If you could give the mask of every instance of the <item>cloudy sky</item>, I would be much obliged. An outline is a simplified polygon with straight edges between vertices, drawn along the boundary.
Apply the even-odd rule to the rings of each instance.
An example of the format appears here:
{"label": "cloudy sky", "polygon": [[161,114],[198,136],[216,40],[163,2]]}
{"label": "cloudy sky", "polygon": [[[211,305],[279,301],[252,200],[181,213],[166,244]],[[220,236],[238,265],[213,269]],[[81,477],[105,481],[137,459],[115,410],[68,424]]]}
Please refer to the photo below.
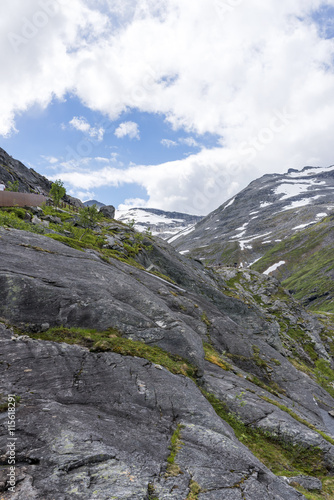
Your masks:
{"label": "cloudy sky", "polygon": [[291,167],[299,169],[306,165],[327,166],[334,163],[334,0],[158,0],[2,0],[0,7],[0,59],[2,68],[0,82],[0,147],[50,179],[62,179],[69,193],[84,200],[94,198],[107,204],[152,207],[198,214],[206,214],[234,195],[254,179],[266,173],[282,173]]}

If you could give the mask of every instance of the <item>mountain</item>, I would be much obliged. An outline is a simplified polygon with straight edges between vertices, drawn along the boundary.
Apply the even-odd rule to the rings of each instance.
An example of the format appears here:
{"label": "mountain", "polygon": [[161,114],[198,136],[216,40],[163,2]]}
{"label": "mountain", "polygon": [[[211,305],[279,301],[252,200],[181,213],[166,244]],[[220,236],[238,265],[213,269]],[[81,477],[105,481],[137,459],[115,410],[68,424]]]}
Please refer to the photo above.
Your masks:
{"label": "mountain", "polygon": [[[4,499],[71,499],[96,500],[115,498],[122,500],[289,500],[333,498],[334,486],[334,332],[331,314],[316,316],[307,311],[274,277],[249,269],[224,266],[208,268],[199,262],[182,255],[164,240],[139,232],[120,221],[101,218],[93,229],[81,227],[75,211],[47,207],[13,208],[0,208],[0,420],[0,492]],[[9,462],[15,454],[15,470],[9,469]],[[16,426],[7,425],[15,411]]]}
{"label": "mountain", "polygon": [[84,201],[84,206],[91,206],[96,205],[97,208],[100,208],[106,205],[96,200],[89,200],[85,202]]}
{"label": "mountain", "polygon": [[126,223],[134,223],[134,228],[138,231],[142,232],[149,231],[154,235],[158,236],[163,239],[168,239],[181,231],[189,230],[195,223],[200,221],[203,217],[176,212],[170,212],[157,209],[145,208],[132,208],[128,210],[116,210],[116,219]]}
{"label": "mountain", "polygon": [[300,171],[291,169],[285,174],[266,175],[254,181],[244,190],[203,219],[186,234],[181,234],[168,241],[183,254],[202,260],[210,265],[234,265],[242,267],[251,267],[255,270],[271,274],[282,280],[284,285],[308,306],[316,310],[333,311],[333,298],[334,294],[333,277],[334,258],[333,251],[334,167],[325,168],[306,167]]}

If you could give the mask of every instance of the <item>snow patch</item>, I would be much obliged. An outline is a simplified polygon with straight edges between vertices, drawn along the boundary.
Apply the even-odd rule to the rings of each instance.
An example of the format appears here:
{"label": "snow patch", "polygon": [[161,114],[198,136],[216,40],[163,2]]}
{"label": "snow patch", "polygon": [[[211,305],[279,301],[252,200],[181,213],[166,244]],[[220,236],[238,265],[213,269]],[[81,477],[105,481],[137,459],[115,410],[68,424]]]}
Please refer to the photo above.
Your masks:
{"label": "snow patch", "polygon": [[327,184],[324,182],[316,182],[314,179],[310,179],[303,182],[296,182],[292,181],[288,183],[283,183],[275,188],[274,193],[278,195],[283,194],[280,199],[281,200],[287,199],[293,197],[303,194],[307,192],[310,192],[310,188],[313,188],[313,191],[320,184]]}
{"label": "snow patch", "polygon": [[284,211],[300,207],[310,204],[310,203],[312,199],[310,198],[306,198],[308,199],[303,199],[290,203],[291,204],[282,208],[282,211]]}
{"label": "snow patch", "polygon": [[174,241],[180,237],[189,234],[195,230],[194,224],[193,226],[185,230],[181,231],[171,238],[166,241],[169,243],[170,243]]}
{"label": "snow patch", "polygon": [[249,268],[251,266],[261,259],[261,257],[260,257],[256,259],[251,263],[249,264]]}
{"label": "snow patch", "polygon": [[294,172],[288,173],[289,177],[297,178],[300,177],[305,177],[310,176],[332,171],[334,168],[334,164],[333,166],[321,168],[322,167],[316,167],[308,169],[304,171]]}
{"label": "snow patch", "polygon": [[224,207],[223,211],[224,210],[233,204],[235,200],[235,198],[234,198]]}
{"label": "snow patch", "polygon": [[263,274],[268,275],[272,272],[273,272],[278,269],[281,265],[285,264],[285,261],[280,261],[280,262],[275,264],[271,266],[265,271],[264,270]]}
{"label": "snow patch", "polygon": [[183,255],[190,252],[190,250],[184,250],[182,251],[178,252]]}
{"label": "snow patch", "polygon": [[311,223],[303,224],[302,224],[291,229],[293,230],[302,229],[308,226],[309,225],[315,223],[313,222],[309,222]]}
{"label": "snow patch", "polygon": [[236,228],[236,231],[244,231],[248,225],[249,223],[247,222],[243,224],[243,226]]}
{"label": "snow patch", "polygon": [[246,232],[247,231],[242,231],[242,232],[230,238],[232,239],[236,239],[243,236]]}
{"label": "snow patch", "polygon": [[260,208],[264,208],[272,205],[274,203],[270,202],[261,202],[260,204]]}

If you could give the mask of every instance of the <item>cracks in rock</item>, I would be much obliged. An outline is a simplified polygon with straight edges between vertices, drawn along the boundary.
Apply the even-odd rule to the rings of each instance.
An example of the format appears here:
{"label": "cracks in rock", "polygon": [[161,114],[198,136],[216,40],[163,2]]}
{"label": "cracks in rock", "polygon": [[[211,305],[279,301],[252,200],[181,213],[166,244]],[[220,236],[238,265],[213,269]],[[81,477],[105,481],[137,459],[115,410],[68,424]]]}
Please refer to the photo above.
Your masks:
{"label": "cracks in rock", "polygon": [[72,387],[75,387],[78,391],[80,388],[80,387],[83,383],[83,382],[80,378],[83,372],[85,360],[86,358],[86,353],[84,353],[80,363],[80,367],[78,371],[74,373],[73,378],[73,382]]}
{"label": "cracks in rock", "polygon": [[109,460],[114,460],[118,461],[116,455],[104,454],[98,454],[100,455],[95,455],[74,461],[70,462],[59,467],[59,471],[60,470],[67,472],[77,469],[83,466],[90,465],[94,465],[100,463],[105,462]]}
{"label": "cracks in rock", "polygon": [[[265,475],[267,474],[262,471],[257,471],[253,468],[251,468],[247,474],[245,471],[239,473],[245,475],[240,480],[231,486],[219,487],[209,489],[201,490],[201,492],[211,492],[227,490],[238,489],[240,490],[242,497],[242,498],[246,500],[246,498],[244,494],[243,487],[246,481],[247,481],[255,474],[257,474],[257,480],[261,483],[268,485],[268,481],[263,477],[261,476],[267,476]],[[237,474],[240,472],[236,471],[232,472]]]}

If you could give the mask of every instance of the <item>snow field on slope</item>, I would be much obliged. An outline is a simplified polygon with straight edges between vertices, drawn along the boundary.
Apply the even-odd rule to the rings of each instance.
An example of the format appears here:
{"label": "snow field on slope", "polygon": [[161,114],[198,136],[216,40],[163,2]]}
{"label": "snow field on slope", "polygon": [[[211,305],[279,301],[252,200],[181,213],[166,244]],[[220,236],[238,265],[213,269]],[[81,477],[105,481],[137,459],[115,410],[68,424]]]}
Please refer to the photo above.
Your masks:
{"label": "snow field on slope", "polygon": [[281,265],[285,264],[285,261],[281,261],[271,266],[265,271],[264,270],[263,274],[268,275],[269,275],[269,273],[273,272],[278,269]]}

